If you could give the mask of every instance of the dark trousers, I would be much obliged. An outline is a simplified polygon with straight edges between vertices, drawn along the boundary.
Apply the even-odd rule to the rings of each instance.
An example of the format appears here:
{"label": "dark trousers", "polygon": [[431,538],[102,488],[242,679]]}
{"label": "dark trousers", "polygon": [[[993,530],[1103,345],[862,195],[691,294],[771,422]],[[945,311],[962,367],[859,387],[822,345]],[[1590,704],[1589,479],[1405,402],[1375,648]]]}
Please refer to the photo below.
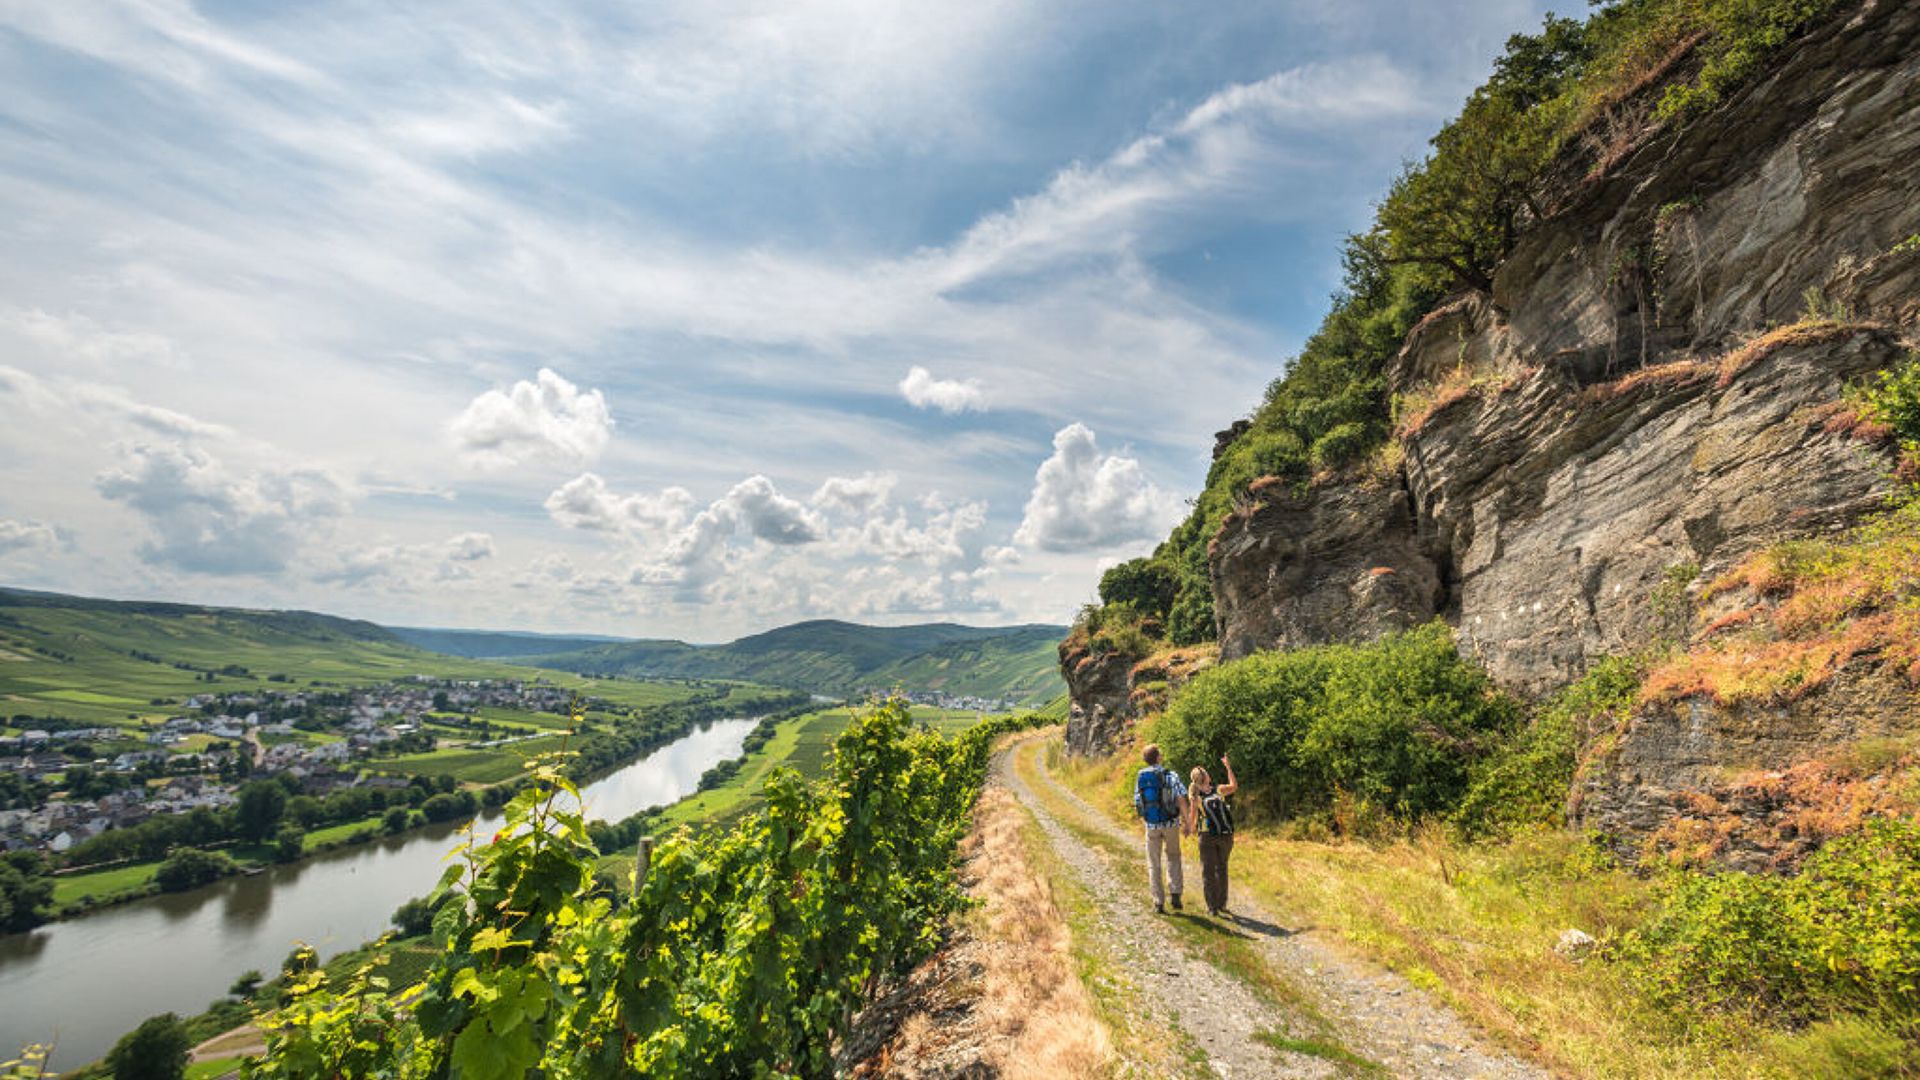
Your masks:
{"label": "dark trousers", "polygon": [[1210,912],[1227,908],[1228,890],[1228,863],[1233,844],[1233,836],[1202,833],[1198,838],[1205,901]]}

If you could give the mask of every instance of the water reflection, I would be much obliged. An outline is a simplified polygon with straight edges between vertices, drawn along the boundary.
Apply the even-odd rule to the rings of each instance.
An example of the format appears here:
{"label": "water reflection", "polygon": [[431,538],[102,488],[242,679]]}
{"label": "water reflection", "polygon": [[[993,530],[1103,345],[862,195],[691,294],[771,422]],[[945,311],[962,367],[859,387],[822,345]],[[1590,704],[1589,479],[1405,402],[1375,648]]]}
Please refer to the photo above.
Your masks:
{"label": "water reflection", "polygon": [[[380,936],[397,906],[431,889],[446,864],[445,854],[459,842],[459,824],[445,825],[321,854],[306,862],[220,882],[202,889],[125,904],[26,934],[0,936],[0,1060],[18,1046],[59,1037],[54,1068],[72,1068],[101,1057],[117,1038],[146,1018],[165,1011],[194,1012],[220,996],[246,970],[276,971],[298,939],[329,955]],[[736,756],[754,720],[722,720],[588,786],[582,793],[589,817],[612,821],[690,794],[702,772],[719,761]],[[491,811],[480,819],[482,827],[499,816]]]}

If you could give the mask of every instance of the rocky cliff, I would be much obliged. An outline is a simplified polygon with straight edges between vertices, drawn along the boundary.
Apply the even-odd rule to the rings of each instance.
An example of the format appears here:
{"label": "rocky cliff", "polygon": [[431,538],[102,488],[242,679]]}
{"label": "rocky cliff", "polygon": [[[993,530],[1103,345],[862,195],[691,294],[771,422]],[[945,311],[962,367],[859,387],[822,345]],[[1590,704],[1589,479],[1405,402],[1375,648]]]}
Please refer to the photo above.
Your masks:
{"label": "rocky cliff", "polygon": [[[1653,126],[1561,177],[1554,215],[1525,233],[1494,276],[1492,292],[1461,295],[1416,325],[1387,372],[1399,410],[1393,444],[1365,466],[1316,476],[1310,484],[1258,482],[1207,548],[1221,656],[1377,635],[1441,616],[1504,687],[1536,697],[1579,677],[1595,659],[1690,635],[1693,592],[1761,547],[1790,537],[1833,534],[1885,502],[1896,450],[1874,431],[1834,420],[1846,386],[1904,356],[1920,320],[1920,133],[1920,4],[1867,1],[1820,27],[1708,116],[1672,131]],[[1727,707],[1692,700],[1650,707],[1606,749],[1577,801],[1596,828],[1646,833],[1681,813],[1684,791],[1722,790],[1735,772],[1784,769],[1872,729],[1920,725],[1910,682],[1867,674],[1847,685],[1785,705]],[[1876,702],[1871,722],[1849,712],[1865,695]],[[1096,693],[1123,701],[1119,683],[1109,680]]]}

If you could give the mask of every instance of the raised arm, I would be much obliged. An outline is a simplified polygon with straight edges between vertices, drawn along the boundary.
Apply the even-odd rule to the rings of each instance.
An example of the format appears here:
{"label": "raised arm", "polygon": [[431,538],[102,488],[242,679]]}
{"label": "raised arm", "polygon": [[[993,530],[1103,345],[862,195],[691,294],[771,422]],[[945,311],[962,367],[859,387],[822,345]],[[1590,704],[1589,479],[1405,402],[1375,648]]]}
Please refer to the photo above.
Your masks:
{"label": "raised arm", "polygon": [[1217,789],[1221,795],[1226,796],[1234,794],[1237,790],[1237,783],[1231,763],[1227,755],[1223,755],[1221,760],[1226,772],[1227,779],[1224,784],[1218,785]]}

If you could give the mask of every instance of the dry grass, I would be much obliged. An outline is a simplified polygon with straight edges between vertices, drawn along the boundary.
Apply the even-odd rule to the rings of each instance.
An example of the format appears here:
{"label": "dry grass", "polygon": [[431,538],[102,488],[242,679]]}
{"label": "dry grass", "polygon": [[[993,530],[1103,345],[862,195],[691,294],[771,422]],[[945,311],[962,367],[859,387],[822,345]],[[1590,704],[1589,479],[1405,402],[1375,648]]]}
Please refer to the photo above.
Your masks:
{"label": "dry grass", "polygon": [[[1688,357],[1635,370],[1617,379],[1591,386],[1584,392],[1587,400],[1597,402],[1615,400],[1643,389],[1670,391],[1692,386],[1711,380],[1715,389],[1725,390],[1745,370],[1783,348],[1827,343],[1861,332],[1881,328],[1875,323],[1842,321],[1828,318],[1811,318],[1766,332],[1745,342],[1716,358]],[[1826,422],[1833,423],[1837,412],[1820,418]],[[1868,437],[1867,428],[1860,427],[1860,438]]]}
{"label": "dry grass", "polygon": [[970,1045],[974,1058],[994,1075],[1012,1078],[1108,1077],[1116,1073],[1113,1040],[1075,968],[1072,936],[1051,882],[1033,866],[1023,834],[1025,816],[1006,790],[990,786],[981,797],[966,852],[974,877],[969,893],[981,904],[967,916],[966,930],[981,947],[974,953],[984,969],[977,976],[978,991],[962,1025],[951,1026],[921,1010],[910,1016],[882,1054],[881,1075],[918,1073],[917,1064],[951,1059],[956,1040]]}
{"label": "dry grass", "polygon": [[1916,808],[1916,777],[1920,777],[1920,758],[1911,739],[1874,739],[1835,751],[1820,760],[1804,761],[1782,770],[1748,772],[1731,777],[1715,796],[1688,792],[1684,816],[1676,817],[1649,837],[1646,851],[1674,865],[1709,866],[1723,862],[1728,852],[1736,847],[1769,852],[1771,869],[1789,871],[1829,839],[1858,831],[1871,818],[1913,815]]}
{"label": "dry grass", "polygon": [[1641,693],[1643,703],[1669,702],[1701,694],[1724,706],[1747,700],[1792,699],[1820,686],[1856,658],[1878,658],[1920,685],[1920,501],[1883,515],[1840,540],[1803,540],[1780,543],[1756,553],[1713,581],[1700,595],[1703,603],[1723,594],[1745,590],[1755,603],[1713,621],[1693,649],[1670,658],[1653,669]]}
{"label": "dry grass", "polygon": [[[1646,1078],[1842,1076],[1824,1056],[1820,1032],[1758,1032],[1738,1022],[1680,1021],[1658,1011],[1633,984],[1627,971],[1601,960],[1569,962],[1552,949],[1563,929],[1580,928],[1605,941],[1636,925],[1653,902],[1653,882],[1617,868],[1585,838],[1568,832],[1534,832],[1498,845],[1461,845],[1436,828],[1391,843],[1321,843],[1279,838],[1279,830],[1255,826],[1236,838],[1233,889],[1251,891],[1259,902],[1290,925],[1304,926],[1398,972],[1510,1047],[1566,1076]],[[1129,749],[1109,758],[1057,768],[1054,775],[1117,820],[1126,821],[1125,787],[1135,759]],[[1826,1070],[1807,1073],[1809,1059]]]}

